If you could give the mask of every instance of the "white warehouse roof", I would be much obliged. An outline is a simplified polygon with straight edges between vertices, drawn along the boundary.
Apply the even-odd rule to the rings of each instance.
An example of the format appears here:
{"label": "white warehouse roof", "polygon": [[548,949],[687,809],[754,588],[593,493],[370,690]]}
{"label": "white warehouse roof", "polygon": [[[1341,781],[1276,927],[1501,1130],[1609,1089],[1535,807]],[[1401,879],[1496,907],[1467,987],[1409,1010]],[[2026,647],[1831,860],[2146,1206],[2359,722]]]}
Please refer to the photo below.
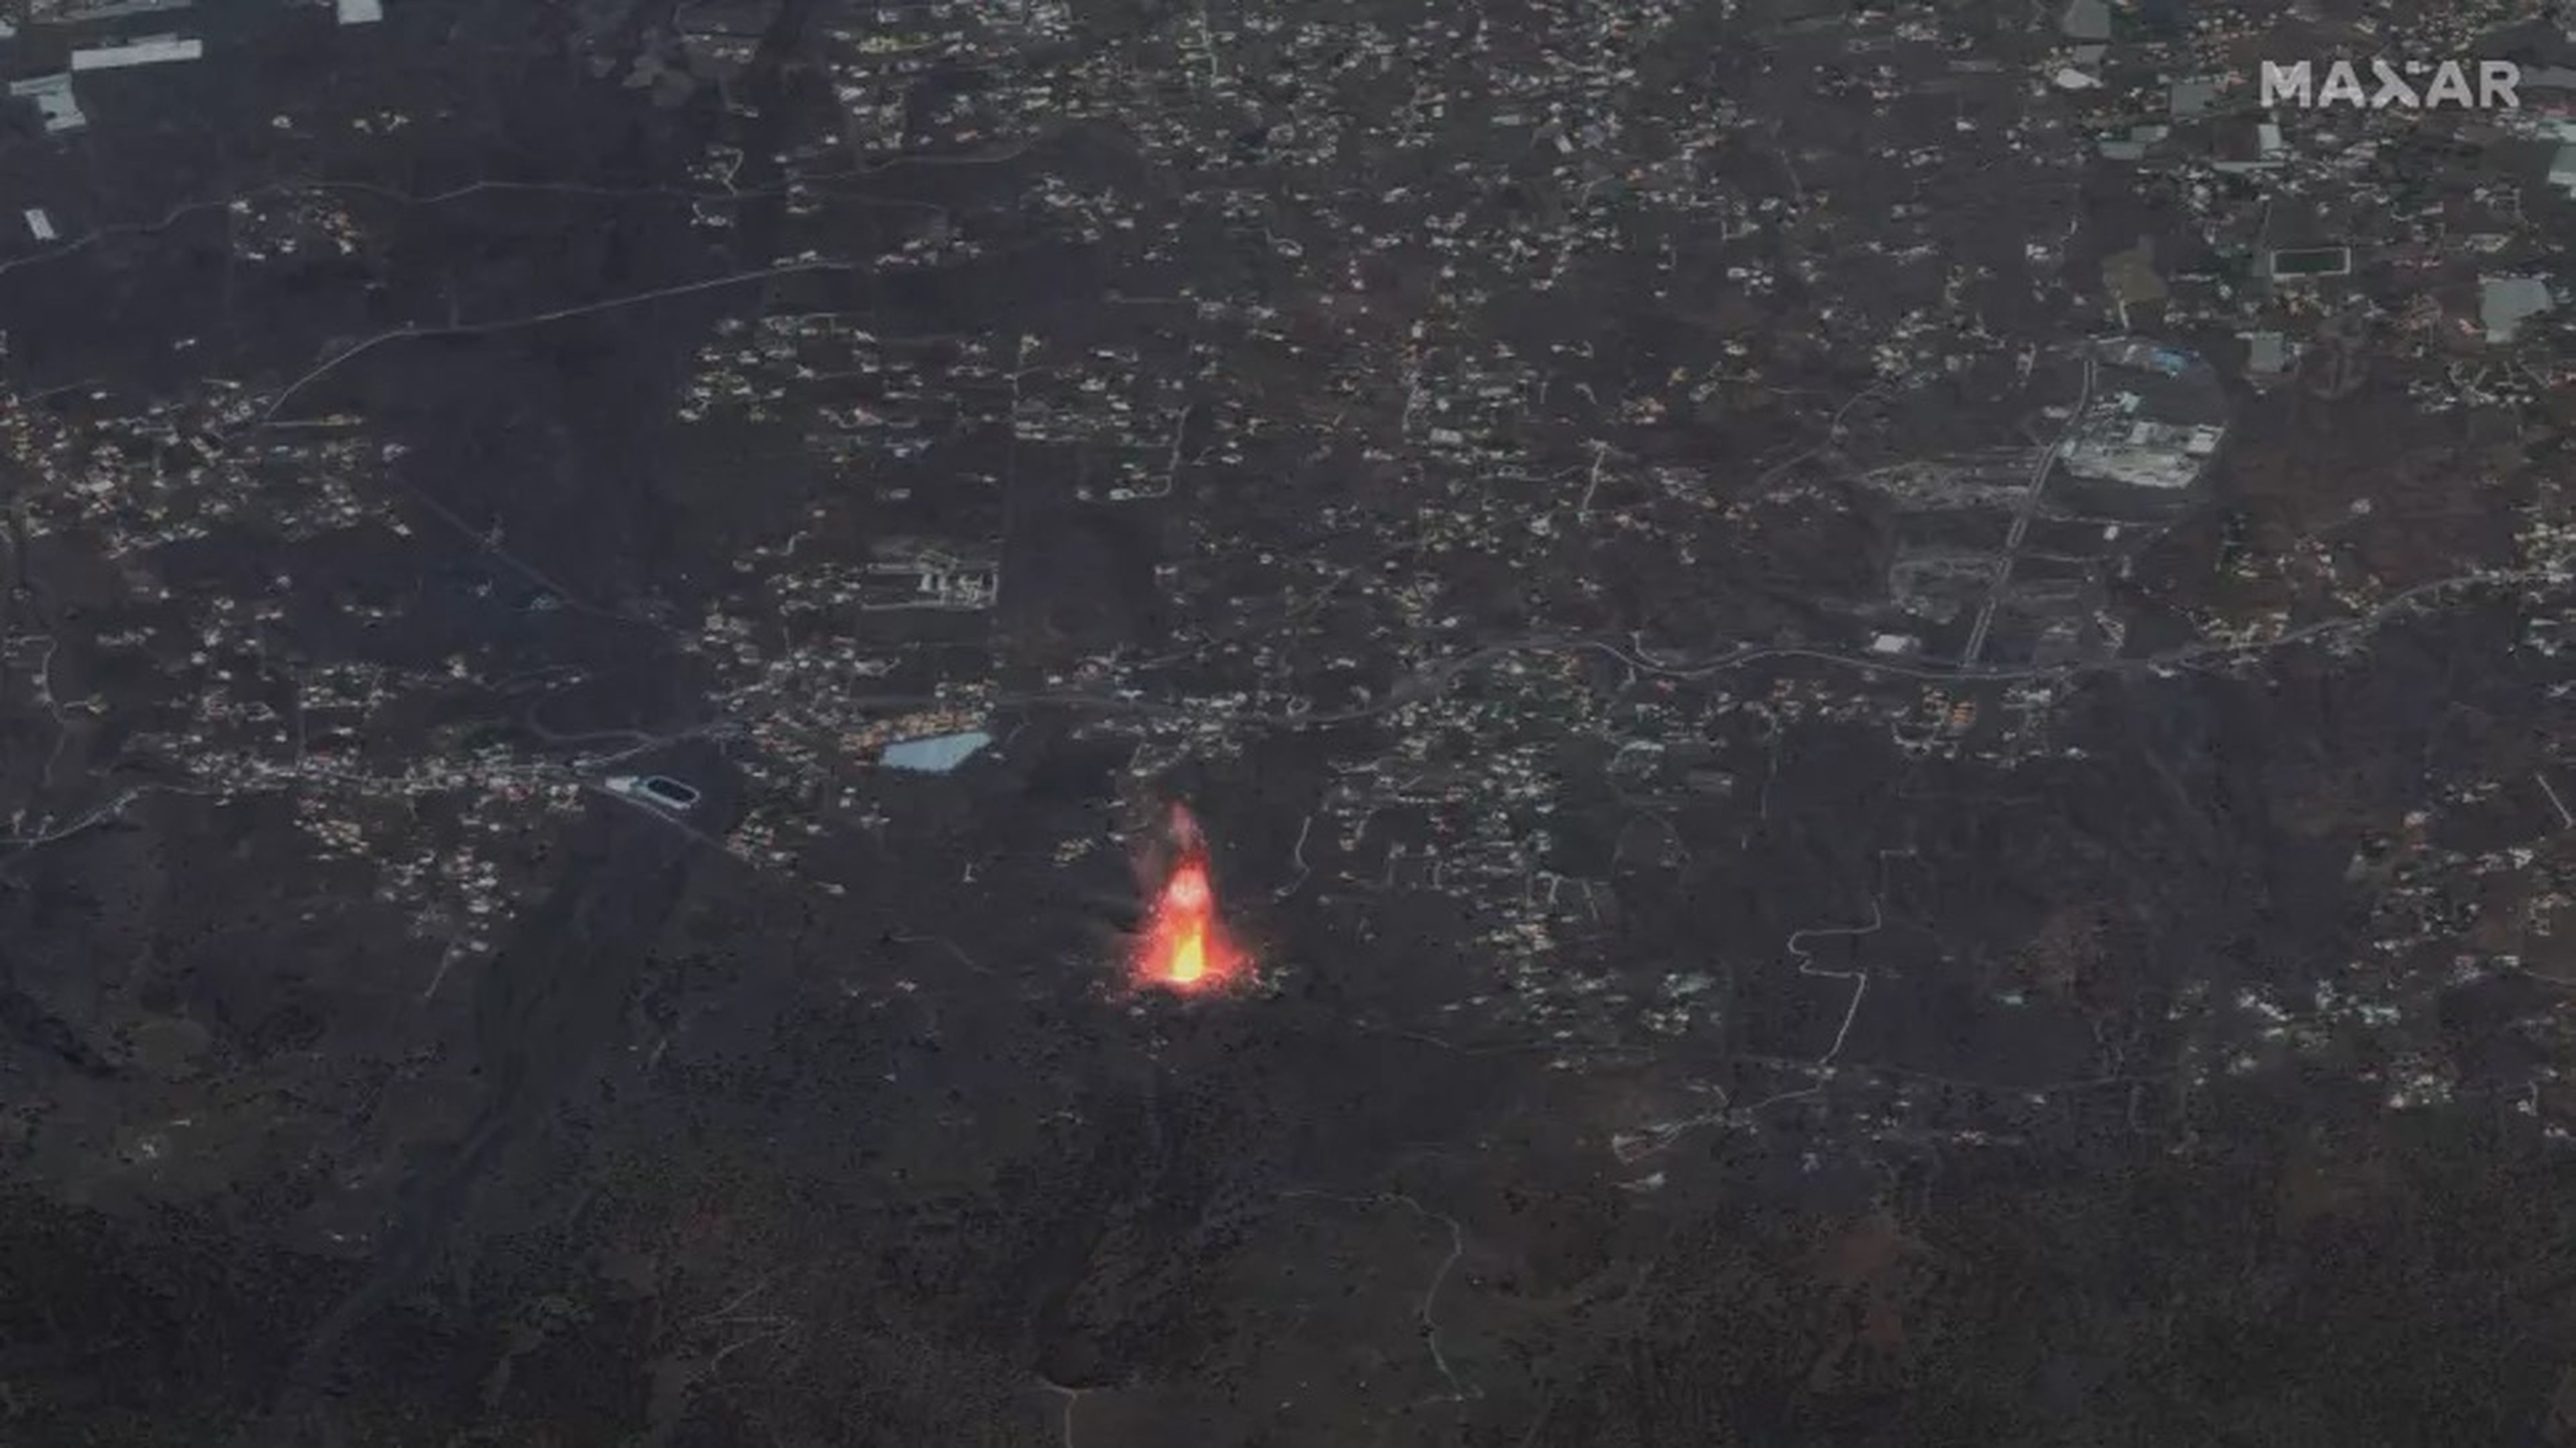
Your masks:
{"label": "white warehouse roof", "polygon": [[70,62],[72,71],[108,69],[201,58],[204,44],[199,39],[164,36],[145,39],[126,44],[73,51]]}

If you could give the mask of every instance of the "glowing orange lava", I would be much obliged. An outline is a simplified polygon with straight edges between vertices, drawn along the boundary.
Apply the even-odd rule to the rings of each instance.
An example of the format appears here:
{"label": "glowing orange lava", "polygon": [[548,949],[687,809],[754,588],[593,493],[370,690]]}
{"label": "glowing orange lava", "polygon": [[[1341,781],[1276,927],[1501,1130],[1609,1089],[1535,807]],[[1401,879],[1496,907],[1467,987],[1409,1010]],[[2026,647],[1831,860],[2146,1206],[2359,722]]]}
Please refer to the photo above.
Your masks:
{"label": "glowing orange lava", "polygon": [[1218,988],[1240,977],[1249,963],[1218,918],[1203,845],[1186,813],[1175,811],[1174,835],[1179,853],[1147,919],[1135,956],[1138,973],[1145,984],[1186,992]]}

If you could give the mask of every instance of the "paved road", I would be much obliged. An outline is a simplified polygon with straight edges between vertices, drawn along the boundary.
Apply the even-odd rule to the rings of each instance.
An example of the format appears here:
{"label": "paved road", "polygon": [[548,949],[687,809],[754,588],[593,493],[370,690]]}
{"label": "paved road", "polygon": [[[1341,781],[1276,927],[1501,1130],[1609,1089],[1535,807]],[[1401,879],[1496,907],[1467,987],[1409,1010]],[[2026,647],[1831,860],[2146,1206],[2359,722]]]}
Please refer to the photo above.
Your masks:
{"label": "paved road", "polygon": [[2016,510],[2006,539],[1998,557],[1992,582],[1959,659],[1962,670],[1973,669],[1980,659],[1997,607],[2008,591],[2014,562],[2050,475],[2074,429],[2081,423],[2095,386],[2097,365],[2094,351],[2089,345],[2085,351],[2082,387],[2078,399],[2063,428],[2040,455]]}

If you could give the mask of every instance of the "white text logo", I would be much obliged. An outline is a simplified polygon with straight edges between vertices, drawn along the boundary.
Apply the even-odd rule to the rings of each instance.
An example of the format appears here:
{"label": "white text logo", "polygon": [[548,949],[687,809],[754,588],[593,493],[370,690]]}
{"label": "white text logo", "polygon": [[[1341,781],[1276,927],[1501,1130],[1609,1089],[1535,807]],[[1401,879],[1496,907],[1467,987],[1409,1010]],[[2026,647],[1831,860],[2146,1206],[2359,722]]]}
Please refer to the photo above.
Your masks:
{"label": "white text logo", "polygon": [[2508,109],[2518,107],[2519,66],[2510,61],[2494,60],[2393,63],[2385,59],[2371,59],[2365,70],[2344,59],[2319,67],[2306,60],[2287,65],[2265,60],[2260,66],[2260,100],[2266,106],[2426,109],[2439,108]]}

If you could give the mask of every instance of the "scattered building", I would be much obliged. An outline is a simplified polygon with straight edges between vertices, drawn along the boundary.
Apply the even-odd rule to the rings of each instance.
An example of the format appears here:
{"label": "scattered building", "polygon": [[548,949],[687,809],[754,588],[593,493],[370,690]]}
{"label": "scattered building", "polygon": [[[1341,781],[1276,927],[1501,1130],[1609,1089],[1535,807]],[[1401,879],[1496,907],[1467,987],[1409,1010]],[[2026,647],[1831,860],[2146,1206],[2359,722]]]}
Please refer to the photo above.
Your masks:
{"label": "scattered building", "polygon": [[2215,369],[2195,352],[2163,342],[2127,337],[2089,347],[2080,367],[2061,367],[2054,385],[2068,401],[2048,410],[2059,436],[2050,441],[1906,459],[1863,472],[1858,480],[1893,507],[1896,539],[1886,578],[1892,608],[1865,645],[1872,656],[1910,655],[1921,630],[1946,631],[1963,659],[2043,664],[2103,655],[2125,636],[2106,594],[2111,574],[2206,496],[2200,484],[2224,439],[2228,414],[2225,389]]}

